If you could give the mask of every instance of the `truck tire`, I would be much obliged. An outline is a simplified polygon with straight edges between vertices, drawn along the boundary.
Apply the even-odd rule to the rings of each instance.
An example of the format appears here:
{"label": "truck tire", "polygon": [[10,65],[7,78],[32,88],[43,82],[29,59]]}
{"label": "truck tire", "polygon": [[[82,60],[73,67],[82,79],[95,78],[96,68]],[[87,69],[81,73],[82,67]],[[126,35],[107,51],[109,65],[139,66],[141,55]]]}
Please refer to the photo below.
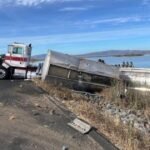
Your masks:
{"label": "truck tire", "polygon": [[8,75],[8,71],[3,67],[0,67],[0,80],[5,79],[6,79]]}

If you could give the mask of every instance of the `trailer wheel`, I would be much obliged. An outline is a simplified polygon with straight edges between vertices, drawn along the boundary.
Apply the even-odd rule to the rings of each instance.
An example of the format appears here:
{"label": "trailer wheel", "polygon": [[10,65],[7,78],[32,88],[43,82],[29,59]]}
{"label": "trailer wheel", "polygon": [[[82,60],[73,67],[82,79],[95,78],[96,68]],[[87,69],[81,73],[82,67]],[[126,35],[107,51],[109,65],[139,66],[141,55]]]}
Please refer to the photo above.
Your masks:
{"label": "trailer wheel", "polygon": [[8,74],[6,69],[2,67],[0,67],[0,81],[2,79],[6,79],[7,75]]}

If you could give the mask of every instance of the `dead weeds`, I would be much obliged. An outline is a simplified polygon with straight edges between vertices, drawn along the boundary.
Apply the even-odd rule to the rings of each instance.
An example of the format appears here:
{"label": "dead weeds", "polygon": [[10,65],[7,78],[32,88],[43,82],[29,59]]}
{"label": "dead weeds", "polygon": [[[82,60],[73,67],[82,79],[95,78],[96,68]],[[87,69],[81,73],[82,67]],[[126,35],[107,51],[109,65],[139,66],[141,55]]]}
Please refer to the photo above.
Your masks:
{"label": "dead weeds", "polygon": [[101,93],[105,98],[105,100],[110,102],[123,109],[129,109],[136,112],[139,111],[145,116],[143,117],[145,117],[150,120],[150,92],[141,92],[131,89],[125,91],[126,88],[122,82],[117,82],[119,83],[114,84],[114,86],[103,90]]}
{"label": "dead weeds", "polygon": [[[58,87],[51,84],[45,83],[39,80],[34,80],[35,84],[46,91],[52,96],[59,98],[63,103],[65,103],[67,107],[79,117],[83,119],[93,126],[98,129],[98,131],[102,133],[113,143],[118,147],[123,150],[149,150],[150,146],[149,144],[150,140],[150,138],[140,134],[138,131],[129,126],[126,126],[121,123],[120,120],[115,119],[110,117],[106,114],[101,111],[101,106],[96,104],[94,104],[90,101],[87,101],[86,98],[80,97],[79,94],[75,94],[70,90],[63,87]],[[111,92],[111,91],[104,91],[103,93],[105,96],[105,92],[107,93],[108,98],[112,98],[113,96]],[[114,99],[112,100],[116,101],[118,100]]]}

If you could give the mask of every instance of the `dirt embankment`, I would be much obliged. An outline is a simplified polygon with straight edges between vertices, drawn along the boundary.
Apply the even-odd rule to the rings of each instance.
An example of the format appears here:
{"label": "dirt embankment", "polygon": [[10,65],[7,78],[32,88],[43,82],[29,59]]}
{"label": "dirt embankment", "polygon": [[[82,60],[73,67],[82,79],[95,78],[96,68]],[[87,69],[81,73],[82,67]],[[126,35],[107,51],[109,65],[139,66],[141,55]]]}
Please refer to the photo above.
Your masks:
{"label": "dirt embankment", "polygon": [[99,97],[91,97],[83,95],[84,94],[77,93],[71,90],[67,89],[63,87],[57,87],[50,84],[45,83],[41,82],[43,81],[35,80],[36,85],[41,87],[42,88],[55,98],[63,103],[73,112],[82,119],[83,119],[90,123],[90,124],[98,129],[100,133],[102,133],[120,149],[125,150],[142,150],[140,149],[149,150],[150,148],[150,139],[148,135],[146,134],[142,134],[130,124],[125,124],[121,121],[120,117],[115,117],[109,114],[106,110],[107,104],[112,102],[113,104],[117,106],[118,105],[121,109],[125,108],[125,105],[121,105],[125,102],[124,101],[119,104],[114,102],[110,99],[110,101],[105,99],[107,99],[106,95],[108,96],[115,97],[111,94],[115,92],[109,91],[107,91],[107,94],[105,93],[106,91],[100,94]]}

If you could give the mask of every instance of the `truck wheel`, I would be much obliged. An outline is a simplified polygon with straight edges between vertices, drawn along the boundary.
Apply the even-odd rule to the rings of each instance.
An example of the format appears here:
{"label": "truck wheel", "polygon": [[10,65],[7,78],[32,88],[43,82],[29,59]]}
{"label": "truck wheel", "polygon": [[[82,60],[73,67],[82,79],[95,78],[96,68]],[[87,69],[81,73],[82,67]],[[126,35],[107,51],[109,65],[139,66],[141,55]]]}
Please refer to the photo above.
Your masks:
{"label": "truck wheel", "polygon": [[0,68],[0,81],[2,79],[6,79],[7,75],[7,70],[5,68],[1,67]]}

